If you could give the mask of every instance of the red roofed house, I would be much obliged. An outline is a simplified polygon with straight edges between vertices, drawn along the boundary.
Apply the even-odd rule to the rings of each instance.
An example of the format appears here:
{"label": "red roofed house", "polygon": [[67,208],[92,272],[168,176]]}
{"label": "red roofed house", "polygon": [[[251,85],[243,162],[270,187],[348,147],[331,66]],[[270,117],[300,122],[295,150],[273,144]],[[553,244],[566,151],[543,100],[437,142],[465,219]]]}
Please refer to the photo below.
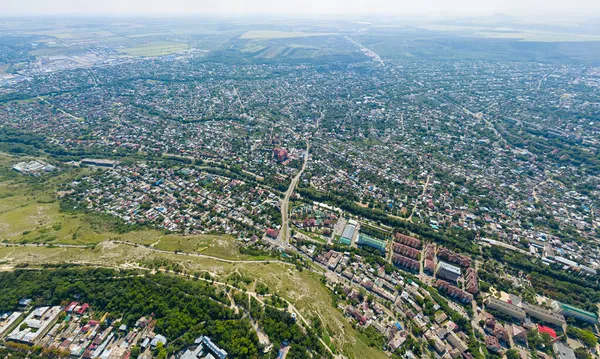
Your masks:
{"label": "red roofed house", "polygon": [[266,235],[269,237],[276,239],[279,233],[277,230],[270,228],[268,230],[267,228]]}
{"label": "red roofed house", "polygon": [[552,339],[556,339],[557,337],[556,331],[552,329],[552,328],[540,325],[539,323],[538,325],[538,329],[540,334],[545,333],[549,334]]}
{"label": "red roofed house", "polygon": [[77,302],[71,302],[67,307],[65,310],[67,313],[71,313],[79,303]]}
{"label": "red roofed house", "polygon": [[282,162],[289,158],[287,150],[280,148],[274,148],[273,151],[273,157],[278,160],[276,161]]}
{"label": "red roofed house", "polygon": [[85,313],[89,307],[89,305],[88,303],[84,303],[76,312],[77,314],[81,315]]}

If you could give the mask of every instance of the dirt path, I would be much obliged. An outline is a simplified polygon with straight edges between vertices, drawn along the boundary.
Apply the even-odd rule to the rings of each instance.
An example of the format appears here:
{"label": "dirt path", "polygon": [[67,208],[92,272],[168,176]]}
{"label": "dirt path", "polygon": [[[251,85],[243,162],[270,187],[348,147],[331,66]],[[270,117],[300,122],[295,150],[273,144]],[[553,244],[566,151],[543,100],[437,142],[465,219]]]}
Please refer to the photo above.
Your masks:
{"label": "dirt path", "polygon": [[241,260],[227,259],[220,257],[209,255],[194,253],[176,252],[158,249],[130,242],[117,240],[110,240],[108,241],[100,242],[93,245],[77,245],[55,244],[48,245],[44,244],[34,244],[0,243],[0,246],[9,247],[49,247],[51,246],[55,248],[77,248],[84,249],[93,247],[95,245],[99,245],[101,246],[119,244],[135,247],[140,246],[153,252],[181,256],[189,256],[210,259],[221,262],[233,264],[238,263],[254,263],[258,264],[263,263],[275,263],[290,266],[295,266],[294,264],[276,259],[258,260]]}

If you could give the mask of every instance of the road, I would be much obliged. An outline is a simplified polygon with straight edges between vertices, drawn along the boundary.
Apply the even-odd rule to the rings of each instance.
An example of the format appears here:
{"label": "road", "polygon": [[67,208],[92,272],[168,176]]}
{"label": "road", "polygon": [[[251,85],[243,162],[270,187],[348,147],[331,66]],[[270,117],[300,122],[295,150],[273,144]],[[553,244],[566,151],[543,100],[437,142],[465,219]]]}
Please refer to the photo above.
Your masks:
{"label": "road", "polygon": [[38,96],[37,99],[40,99],[38,100],[42,101],[51,107],[57,110],[67,116],[75,120],[79,121],[83,121],[84,119],[73,115],[67,112],[60,108],[56,107],[44,98],[40,96]]}
{"label": "road", "polygon": [[361,49],[365,55],[371,58],[375,61],[380,63],[382,66],[386,66],[385,65],[383,61],[379,55],[370,49],[366,47],[360,43],[352,39],[347,36],[345,36],[346,39],[361,48]]}
{"label": "road", "polygon": [[547,78],[548,74],[549,75],[551,74],[550,73],[546,74],[542,77],[538,83],[537,90],[539,91],[541,89],[543,81]]}
{"label": "road", "polygon": [[[410,215],[407,219],[407,221],[411,221],[412,223],[412,219],[416,210],[417,206],[419,202],[419,199],[417,199],[413,207]],[[422,193],[420,197],[423,197],[425,194],[429,185],[429,184],[431,177],[432,176],[428,175],[426,181],[426,182],[424,185]]]}
{"label": "road", "polygon": [[510,244],[504,242],[486,238],[481,238],[481,242],[486,242],[492,245],[503,247],[507,249],[513,250],[525,255],[531,255],[531,253],[522,249],[516,247]]}
{"label": "road", "polygon": [[281,209],[282,223],[279,235],[278,236],[278,242],[282,243],[284,246],[288,247],[290,238],[289,231],[289,200],[295,189],[296,188],[302,174],[305,170],[308,162],[310,146],[309,142],[307,140],[306,145],[306,151],[304,157],[304,161],[302,166],[300,170],[292,180],[288,189],[286,192],[284,197],[281,202]]}

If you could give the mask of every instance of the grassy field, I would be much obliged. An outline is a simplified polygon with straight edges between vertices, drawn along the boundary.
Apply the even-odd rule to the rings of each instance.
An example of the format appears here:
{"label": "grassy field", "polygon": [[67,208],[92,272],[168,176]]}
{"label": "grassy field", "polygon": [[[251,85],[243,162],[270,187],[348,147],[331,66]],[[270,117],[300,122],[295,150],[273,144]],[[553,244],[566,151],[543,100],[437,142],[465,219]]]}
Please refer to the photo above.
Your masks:
{"label": "grassy field", "polygon": [[185,236],[174,234],[166,234],[158,230],[145,230],[122,233],[112,232],[102,218],[91,214],[80,213],[74,214],[60,212],[59,202],[49,195],[36,190],[26,191],[25,187],[4,182],[0,182],[0,241],[12,243],[32,243],[55,244],[90,245],[109,240],[120,240],[154,247],[161,250],[203,254],[215,256],[227,259],[265,259],[261,257],[248,256],[239,253],[235,239],[229,236],[198,235],[192,236]]}
{"label": "grassy field", "polygon": [[240,49],[241,52],[250,53],[258,52],[265,49],[267,46],[261,43],[263,42],[261,40],[260,43],[252,42],[250,42],[244,45],[244,47]]}
{"label": "grassy field", "polygon": [[[37,31],[31,32],[28,34],[36,35],[40,35],[54,37],[58,39],[71,39],[75,37],[71,31],[73,30],[71,29],[65,28],[63,29],[48,30],[42,31]],[[83,31],[82,34],[84,33]]]}
{"label": "grassy field", "polygon": [[128,55],[134,56],[145,57],[161,56],[168,55],[187,50],[189,48],[187,44],[183,42],[155,41],[126,48],[118,50]]}
{"label": "grassy field", "polygon": [[314,33],[296,32],[292,32],[269,30],[252,30],[248,31],[240,36],[241,39],[278,39],[291,38],[304,37],[319,36],[323,36],[336,35],[332,33]]}
{"label": "grassy field", "polygon": [[88,173],[89,169],[79,169],[65,168],[55,175],[47,175],[39,180],[18,174],[10,169],[10,165],[27,159],[23,158],[13,158],[8,156],[0,155],[0,167],[2,174],[0,184],[0,241],[11,242],[46,242],[72,244],[80,244],[95,243],[107,239],[110,233],[99,233],[93,229],[94,221],[90,220],[83,214],[67,214],[59,212],[60,206],[54,195],[60,184]]}
{"label": "grassy field", "polygon": [[269,256],[251,256],[239,253],[238,245],[233,237],[225,235],[221,236],[213,235],[182,236],[178,235],[164,235],[157,237],[157,241],[153,247],[159,249],[176,252],[193,253],[214,256],[227,259],[236,260],[252,259],[257,260],[269,259]]}

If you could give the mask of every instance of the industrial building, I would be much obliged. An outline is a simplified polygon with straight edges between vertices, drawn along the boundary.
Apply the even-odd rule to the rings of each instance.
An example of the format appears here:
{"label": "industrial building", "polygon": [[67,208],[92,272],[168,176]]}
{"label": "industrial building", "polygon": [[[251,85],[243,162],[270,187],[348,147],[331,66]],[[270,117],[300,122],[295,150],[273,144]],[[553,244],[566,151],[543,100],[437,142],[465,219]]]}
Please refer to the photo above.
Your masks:
{"label": "industrial building", "polygon": [[9,340],[29,344],[34,344],[38,338],[43,337],[55,321],[62,310],[62,307],[58,306],[52,307],[38,307],[29,314],[20,326],[14,329],[7,338]]}
{"label": "industrial building", "polygon": [[104,167],[111,168],[115,167],[118,163],[118,161],[109,160],[105,159],[94,159],[86,158],[81,160],[82,164],[94,166],[99,167]]}
{"label": "industrial building", "polygon": [[346,245],[351,245],[352,239],[355,235],[356,227],[354,224],[347,224],[344,229],[342,235],[340,239],[340,243],[342,243]]}
{"label": "industrial building", "polygon": [[43,172],[51,172],[57,169],[56,167],[39,160],[34,160],[27,162],[22,162],[12,165],[12,169],[22,174],[27,174],[36,176],[41,174]]}

